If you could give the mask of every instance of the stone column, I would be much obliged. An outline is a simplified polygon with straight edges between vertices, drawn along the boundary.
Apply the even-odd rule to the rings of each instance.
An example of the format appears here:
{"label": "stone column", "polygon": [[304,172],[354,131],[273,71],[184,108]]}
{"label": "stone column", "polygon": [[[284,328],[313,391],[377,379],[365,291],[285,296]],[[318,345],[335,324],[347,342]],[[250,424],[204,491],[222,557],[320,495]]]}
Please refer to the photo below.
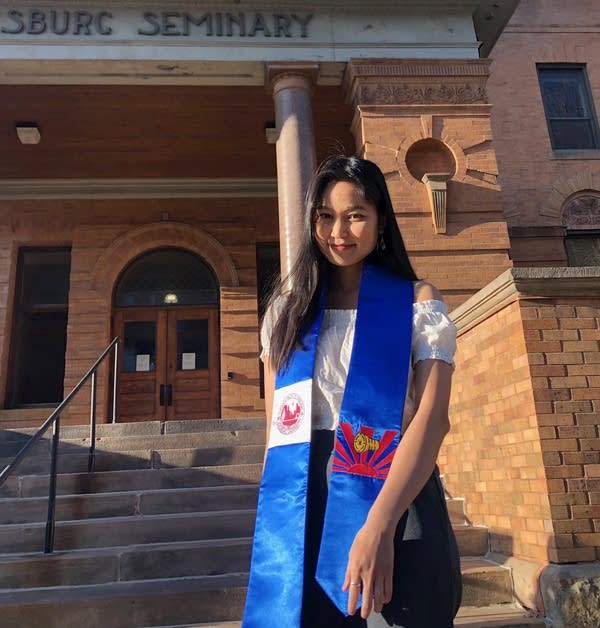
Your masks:
{"label": "stone column", "polygon": [[316,82],[318,68],[317,64],[301,63],[296,64],[278,63],[269,63],[267,67],[267,81],[273,92],[275,106],[277,137],[276,146],[279,218],[281,273],[284,278],[290,271],[297,254],[299,238],[301,232],[304,203],[307,188],[316,166],[315,144],[310,96],[312,87]]}

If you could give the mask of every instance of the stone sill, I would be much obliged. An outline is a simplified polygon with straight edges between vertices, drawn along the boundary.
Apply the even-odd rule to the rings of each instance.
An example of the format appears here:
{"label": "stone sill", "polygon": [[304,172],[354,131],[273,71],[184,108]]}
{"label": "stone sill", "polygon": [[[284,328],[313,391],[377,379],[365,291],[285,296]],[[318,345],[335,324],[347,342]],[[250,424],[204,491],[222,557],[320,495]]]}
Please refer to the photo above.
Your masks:
{"label": "stone sill", "polygon": [[600,159],[600,150],[556,150],[551,153],[549,160],[596,160]]}
{"label": "stone sill", "polygon": [[600,297],[600,267],[514,267],[504,272],[450,313],[457,326],[459,334],[464,333],[506,306],[520,298],[539,297]]}

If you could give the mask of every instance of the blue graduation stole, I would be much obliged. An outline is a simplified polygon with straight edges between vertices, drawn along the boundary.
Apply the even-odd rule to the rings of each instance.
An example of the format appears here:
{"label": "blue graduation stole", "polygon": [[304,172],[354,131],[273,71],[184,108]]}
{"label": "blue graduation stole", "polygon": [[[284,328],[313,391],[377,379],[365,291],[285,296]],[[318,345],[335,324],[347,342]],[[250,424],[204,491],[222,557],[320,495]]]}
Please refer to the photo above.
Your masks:
{"label": "blue graduation stole", "polygon": [[[385,480],[400,438],[411,354],[413,283],[377,267],[365,264],[361,278],[353,346],[334,447],[334,458],[317,571],[317,581],[343,614],[347,614],[347,592],[341,591],[350,548]],[[277,374],[266,463],[260,488],[251,569],[242,628],[300,628],[303,586],[306,497],[310,449],[312,380],[316,348],[326,299],[322,299],[320,311],[315,321],[304,337],[303,346],[294,352],[286,369]]]}

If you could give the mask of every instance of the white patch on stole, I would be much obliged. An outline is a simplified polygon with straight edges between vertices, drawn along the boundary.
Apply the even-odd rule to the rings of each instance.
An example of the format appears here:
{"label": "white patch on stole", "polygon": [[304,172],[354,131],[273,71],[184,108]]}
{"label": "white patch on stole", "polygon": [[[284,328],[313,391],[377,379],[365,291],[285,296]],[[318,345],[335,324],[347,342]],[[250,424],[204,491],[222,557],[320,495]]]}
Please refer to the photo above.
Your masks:
{"label": "white patch on stole", "polygon": [[312,380],[309,379],[275,390],[273,404],[273,414],[271,420],[269,447],[309,442],[311,435],[311,412]]}

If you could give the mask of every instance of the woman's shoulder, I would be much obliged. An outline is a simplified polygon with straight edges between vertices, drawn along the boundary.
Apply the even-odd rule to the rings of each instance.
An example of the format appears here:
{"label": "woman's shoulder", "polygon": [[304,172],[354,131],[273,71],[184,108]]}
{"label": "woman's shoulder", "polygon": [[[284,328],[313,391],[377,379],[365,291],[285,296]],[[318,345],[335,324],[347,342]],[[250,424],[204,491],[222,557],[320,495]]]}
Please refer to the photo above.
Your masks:
{"label": "woman's shoulder", "polygon": [[430,301],[438,301],[443,303],[443,297],[441,293],[434,285],[427,281],[423,280],[414,282],[414,299],[415,303]]}

